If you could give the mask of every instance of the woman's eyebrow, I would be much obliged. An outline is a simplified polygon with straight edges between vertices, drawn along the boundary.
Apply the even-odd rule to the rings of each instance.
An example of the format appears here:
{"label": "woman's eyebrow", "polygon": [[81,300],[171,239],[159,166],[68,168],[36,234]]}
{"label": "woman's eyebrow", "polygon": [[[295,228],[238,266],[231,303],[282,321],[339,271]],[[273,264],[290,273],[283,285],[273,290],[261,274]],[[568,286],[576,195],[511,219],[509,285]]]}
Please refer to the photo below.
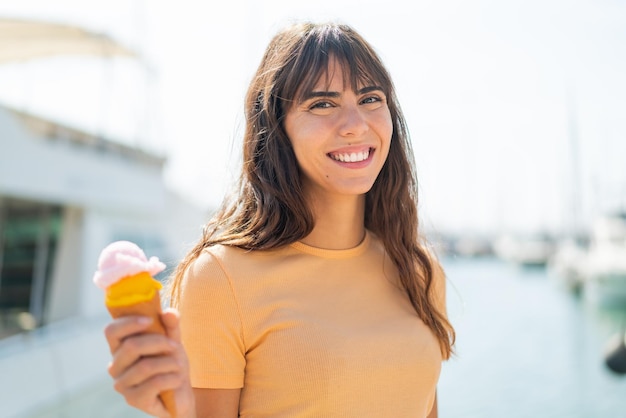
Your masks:
{"label": "woman's eyebrow", "polygon": [[[326,98],[336,98],[340,97],[340,92],[330,91],[312,91],[302,96],[302,102],[310,99],[323,97]],[[374,85],[372,86],[367,86],[360,89],[355,93],[359,94],[359,95],[368,93],[374,91],[379,91],[384,92],[383,88],[379,86]]]}
{"label": "woman's eyebrow", "polygon": [[364,87],[362,88],[357,91],[357,94],[364,94],[368,93],[372,91],[379,91],[384,92],[383,88],[380,86],[372,85],[374,86],[370,86]]}
{"label": "woman's eyebrow", "polygon": [[329,91],[312,91],[302,96],[302,101],[304,101],[315,98],[324,97],[332,98],[336,98],[340,97],[340,93],[339,92]]}

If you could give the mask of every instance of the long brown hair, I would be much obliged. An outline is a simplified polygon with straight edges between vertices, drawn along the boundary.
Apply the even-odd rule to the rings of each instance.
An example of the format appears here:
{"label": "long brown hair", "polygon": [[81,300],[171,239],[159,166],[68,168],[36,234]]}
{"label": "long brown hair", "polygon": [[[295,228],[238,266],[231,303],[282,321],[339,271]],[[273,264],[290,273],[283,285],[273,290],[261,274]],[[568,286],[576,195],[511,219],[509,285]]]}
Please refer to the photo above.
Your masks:
{"label": "long brown hair", "polygon": [[248,90],[245,101],[245,125],[242,169],[235,193],[225,199],[221,207],[204,228],[202,238],[180,263],[170,281],[169,291],[172,303],[177,304],[180,284],[187,266],[206,248],[215,244],[223,244],[248,249],[272,249],[293,243],[306,237],[313,230],[314,220],[304,195],[296,158],[283,126],[284,114],[294,102],[311,91],[319,79],[327,72],[330,59],[336,58],[355,92],[359,84],[373,84],[383,87],[393,122],[393,132],[388,158],[372,188],[366,195],[365,226],[382,240],[388,254],[398,269],[401,282],[418,316],[432,331],[437,338],[445,359],[450,356],[455,337],[454,329],[436,306],[432,289],[434,266],[418,232],[417,195],[417,181],[408,131],[388,72],[371,46],[349,26],[333,23],[299,23],[279,32],[270,42]]}

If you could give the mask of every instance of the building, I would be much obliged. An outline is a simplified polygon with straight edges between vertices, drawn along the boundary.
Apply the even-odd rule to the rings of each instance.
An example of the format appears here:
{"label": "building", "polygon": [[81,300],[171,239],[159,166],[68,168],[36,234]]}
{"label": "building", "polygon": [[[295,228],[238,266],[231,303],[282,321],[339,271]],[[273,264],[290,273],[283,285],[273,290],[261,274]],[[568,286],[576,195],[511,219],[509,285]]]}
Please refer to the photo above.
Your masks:
{"label": "building", "polygon": [[207,213],[184,201],[166,188],[163,181],[164,157],[157,155],[6,107],[0,107],[0,377],[0,393],[1,417],[23,417],[61,401],[70,399],[91,385],[108,378],[106,367],[110,356],[102,332],[103,325],[108,319],[101,292],[91,281],[101,249],[110,242],[121,239],[131,240],[142,246],[148,256],[156,255],[171,268],[198,237]]}

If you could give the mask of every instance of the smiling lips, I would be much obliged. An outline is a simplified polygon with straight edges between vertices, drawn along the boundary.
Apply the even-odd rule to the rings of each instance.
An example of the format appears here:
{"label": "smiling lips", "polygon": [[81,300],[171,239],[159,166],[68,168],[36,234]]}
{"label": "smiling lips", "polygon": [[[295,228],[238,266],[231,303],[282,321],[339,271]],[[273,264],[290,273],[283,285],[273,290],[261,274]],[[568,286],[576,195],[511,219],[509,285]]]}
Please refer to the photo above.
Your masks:
{"label": "smiling lips", "polygon": [[361,162],[368,159],[372,150],[370,147],[366,149],[358,152],[344,152],[330,153],[328,154],[330,158],[336,161],[347,163]]}

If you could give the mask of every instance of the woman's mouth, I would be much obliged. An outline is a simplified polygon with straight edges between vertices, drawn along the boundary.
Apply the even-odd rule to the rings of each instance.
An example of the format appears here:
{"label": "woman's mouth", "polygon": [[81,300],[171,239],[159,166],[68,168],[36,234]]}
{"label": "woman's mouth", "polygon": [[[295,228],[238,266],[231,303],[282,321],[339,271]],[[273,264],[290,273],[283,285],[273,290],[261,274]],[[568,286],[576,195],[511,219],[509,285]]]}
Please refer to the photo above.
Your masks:
{"label": "woman's mouth", "polygon": [[336,161],[345,162],[359,162],[367,160],[372,150],[373,149],[369,148],[362,151],[356,152],[352,152],[330,153],[328,154],[330,158]]}

